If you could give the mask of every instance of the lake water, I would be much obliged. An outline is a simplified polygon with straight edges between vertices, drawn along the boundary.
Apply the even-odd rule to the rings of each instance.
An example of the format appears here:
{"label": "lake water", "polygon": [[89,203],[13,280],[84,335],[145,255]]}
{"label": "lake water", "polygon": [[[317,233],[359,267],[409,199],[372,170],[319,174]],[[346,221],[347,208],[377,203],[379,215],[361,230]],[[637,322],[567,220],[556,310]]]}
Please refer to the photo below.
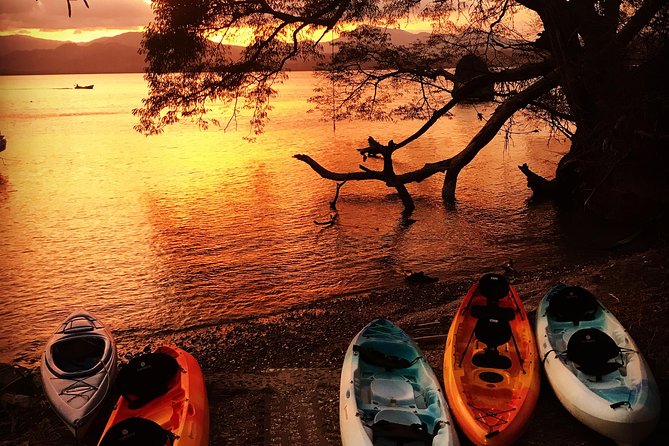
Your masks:
{"label": "lake water", "polygon": [[[412,226],[401,224],[401,204],[384,184],[348,182],[341,190],[338,225],[325,229],[312,221],[327,219],[335,187],[291,155],[306,152],[332,170],[356,171],[361,160],[354,148],[363,147],[369,134],[381,141],[402,140],[422,124],[417,121],[382,122],[338,122],[336,130],[307,109],[314,81],[310,73],[295,73],[280,89],[267,131],[252,144],[243,140],[249,129],[243,118],[236,130],[211,129],[205,132],[190,124],[172,126],[162,135],[147,138],[134,132],[131,109],[138,106],[147,91],[141,74],[0,77],[0,131],[8,137],[8,149],[0,155],[0,286],[0,361],[34,362],[49,335],[71,310],[85,307],[117,331],[137,331],[143,335],[162,329],[177,330],[268,314],[333,296],[402,285],[407,271],[424,271],[443,280],[475,276],[513,258],[518,269],[562,263],[569,252],[555,227],[552,207],[528,208],[529,191],[517,165],[527,162],[539,173],[550,175],[566,146],[554,142],[548,147],[545,133],[517,134],[507,147],[499,136],[460,175],[457,209],[446,209],[439,196],[443,174],[409,186],[417,205]],[[397,171],[405,171],[449,156],[461,150],[480,126],[476,111],[488,114],[488,107],[461,106],[422,139],[397,153]],[[72,90],[74,84],[96,84],[93,90]],[[368,167],[379,168],[379,160],[368,160]]]}

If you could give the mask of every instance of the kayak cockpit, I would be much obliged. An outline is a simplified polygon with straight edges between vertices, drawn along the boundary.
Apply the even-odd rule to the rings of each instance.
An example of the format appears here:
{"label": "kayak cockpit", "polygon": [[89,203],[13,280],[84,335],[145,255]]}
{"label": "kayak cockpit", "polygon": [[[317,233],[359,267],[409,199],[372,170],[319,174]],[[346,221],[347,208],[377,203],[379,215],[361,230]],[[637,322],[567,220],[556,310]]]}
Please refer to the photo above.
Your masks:
{"label": "kayak cockpit", "polygon": [[551,296],[548,308],[548,314],[552,321],[562,323],[570,323],[577,327],[582,322],[593,321],[602,316],[603,311],[597,300],[593,294],[581,287],[575,286],[565,286]]}
{"label": "kayak cockpit", "polygon": [[49,353],[46,358],[47,366],[58,376],[72,378],[83,376],[89,376],[96,373],[103,367],[105,363],[112,353],[112,346],[108,339],[104,337],[96,335],[90,335],[86,336],[81,336],[65,337],[55,342],[50,346]]}
{"label": "kayak cockpit", "polygon": [[118,381],[121,394],[131,409],[136,409],[169,392],[176,384],[179,378],[181,368],[174,357],[166,353],[154,352],[135,357],[119,372]]}
{"label": "kayak cockpit", "polygon": [[396,443],[383,443],[382,438],[402,438],[412,445],[433,437],[441,426],[444,408],[440,404],[437,392],[426,382],[421,379],[423,373],[422,356],[405,342],[393,342],[374,340],[369,340],[353,347],[358,357],[358,366],[354,373],[355,392],[360,416],[367,427],[371,429],[375,444],[398,444]]}
{"label": "kayak cockpit", "polygon": [[164,429],[157,423],[149,419],[137,417],[133,417],[124,420],[113,426],[109,429],[100,442],[100,446],[164,446],[171,445],[174,439],[174,435],[171,432]]}

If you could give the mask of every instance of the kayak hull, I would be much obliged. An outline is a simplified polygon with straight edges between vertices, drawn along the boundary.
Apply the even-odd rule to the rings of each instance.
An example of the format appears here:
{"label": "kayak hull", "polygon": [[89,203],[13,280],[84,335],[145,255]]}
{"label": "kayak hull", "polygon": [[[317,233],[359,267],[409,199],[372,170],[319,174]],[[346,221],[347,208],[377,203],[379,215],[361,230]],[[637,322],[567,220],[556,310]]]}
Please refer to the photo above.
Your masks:
{"label": "kayak hull", "polygon": [[495,353],[480,338],[478,321],[482,318],[479,314],[488,308],[488,300],[480,293],[478,281],[469,290],[462,302],[453,320],[448,334],[444,359],[444,383],[449,404],[458,424],[467,437],[474,443],[480,445],[509,445],[518,440],[527,428],[537,403],[540,389],[540,374],[534,337],[523,305],[515,289],[507,284],[508,290],[496,305],[509,323],[507,330],[508,340],[501,339]]}
{"label": "kayak hull", "polygon": [[[585,425],[620,444],[637,444],[649,435],[658,423],[660,411],[659,390],[651,371],[631,336],[611,312],[598,301],[596,312],[585,321],[559,321],[549,313],[549,307],[552,299],[568,286],[559,284],[550,289],[540,303],[537,311],[536,330],[540,355],[545,356],[544,369],[549,382],[559,400],[572,415]],[[586,374],[566,355],[567,345],[577,331],[594,328],[606,333],[623,351],[618,359],[623,366],[599,377]]]}
{"label": "kayak hull", "polygon": [[[372,446],[381,437],[393,439],[379,427],[393,425],[400,428],[409,426],[421,432],[421,443],[436,446],[460,445],[439,383],[419,348],[402,330],[391,322],[383,319],[377,319],[369,324],[356,335],[349,346],[343,364],[340,385],[340,429],[343,446]],[[402,358],[404,362],[399,364],[379,362],[379,355],[371,357],[382,351],[381,362],[389,357]],[[410,445],[408,437],[401,437]],[[406,435],[405,431],[396,435]]]}
{"label": "kayak hull", "polygon": [[95,415],[110,391],[117,372],[117,351],[111,332],[101,324],[97,318],[85,311],[76,311],[69,315],[47,342],[41,361],[40,370],[43,389],[53,409],[78,440],[85,435]]}
{"label": "kayak hull", "polygon": [[174,377],[170,382],[169,389],[164,393],[146,402],[139,407],[133,406],[132,402],[124,396],[120,397],[106,425],[99,445],[103,444],[106,434],[116,425],[129,419],[143,419],[152,421],[166,431],[174,438],[172,446],[207,446],[209,439],[209,412],[207,394],[203,374],[197,362],[193,356],[178,347],[172,346],[160,346],[155,353],[167,355],[175,360],[178,366]]}

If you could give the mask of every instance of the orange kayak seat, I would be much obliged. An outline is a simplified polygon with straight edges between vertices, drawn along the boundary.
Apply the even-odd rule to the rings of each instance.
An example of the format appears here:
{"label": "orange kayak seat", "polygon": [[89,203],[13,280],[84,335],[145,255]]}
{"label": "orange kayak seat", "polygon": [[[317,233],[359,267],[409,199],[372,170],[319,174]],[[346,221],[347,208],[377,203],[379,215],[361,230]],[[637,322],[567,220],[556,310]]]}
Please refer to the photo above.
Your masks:
{"label": "orange kayak seat", "polygon": [[483,319],[478,319],[474,329],[474,336],[481,342],[486,345],[485,351],[473,354],[472,360],[473,364],[480,367],[499,369],[507,369],[511,367],[512,363],[511,359],[499,353],[498,347],[505,344],[511,339],[512,335],[511,327],[508,320],[488,318]]}
{"label": "orange kayak seat", "polygon": [[99,445],[102,446],[172,446],[174,439],[174,435],[153,421],[146,419],[137,417],[133,417],[124,420],[110,428]]}
{"label": "orange kayak seat", "polygon": [[479,279],[478,290],[480,294],[487,298],[488,302],[492,301],[497,302],[508,295],[510,288],[509,282],[503,275],[492,273],[486,273]]}
{"label": "orange kayak seat", "polygon": [[174,386],[179,378],[180,367],[175,358],[165,353],[159,352],[154,352],[135,357],[119,372],[118,378],[120,393],[126,401],[130,409],[136,409],[165,394]]}
{"label": "orange kayak seat", "polygon": [[499,301],[508,295],[510,290],[510,285],[504,276],[492,273],[487,273],[480,279],[478,290],[481,295],[486,298],[486,305],[474,305],[471,310],[471,316],[477,319],[486,319],[498,321],[510,321],[515,319],[516,311],[512,308],[499,306]]}

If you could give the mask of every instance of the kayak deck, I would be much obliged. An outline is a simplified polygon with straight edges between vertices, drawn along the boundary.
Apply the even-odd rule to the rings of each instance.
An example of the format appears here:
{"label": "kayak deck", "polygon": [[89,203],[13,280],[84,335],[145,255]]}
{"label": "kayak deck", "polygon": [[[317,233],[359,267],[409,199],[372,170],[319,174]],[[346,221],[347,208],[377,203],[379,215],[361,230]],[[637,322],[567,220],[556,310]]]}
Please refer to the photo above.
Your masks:
{"label": "kayak deck", "polygon": [[204,446],[208,445],[209,429],[209,411],[206,390],[201,370],[195,359],[185,351],[173,346],[161,346],[155,352],[135,358],[121,373],[119,377],[122,394],[107,424],[100,445],[104,444],[106,434],[116,425],[129,419],[138,418],[150,420],[175,437],[174,446]]}
{"label": "kayak deck", "polygon": [[[582,384],[595,394],[613,404],[622,403],[628,405],[634,405],[644,385],[639,378],[641,364],[637,348],[624,328],[607,309],[599,303],[586,320],[567,321],[554,317],[548,309],[552,297],[568,287],[560,283],[551,289],[544,300],[539,304],[538,315],[545,315],[547,324],[545,330],[550,348],[544,355],[555,355],[569,372],[573,374]],[[567,354],[569,342],[575,334],[588,329],[595,329],[607,334],[621,350],[613,363],[621,366],[613,368],[607,373],[597,376],[585,372],[573,361],[568,358]]]}
{"label": "kayak deck", "polygon": [[491,300],[481,293],[478,281],[470,289],[461,304],[449,330],[444,360],[444,381],[450,406],[459,424],[465,433],[473,442],[481,444],[509,444],[515,441],[526,428],[537,402],[540,384],[540,378],[534,336],[523,306],[513,288],[508,286],[497,298]]}
{"label": "kayak deck", "polygon": [[345,445],[370,445],[423,444],[438,445],[457,444],[457,438],[452,430],[448,408],[438,382],[419,348],[404,332],[389,321],[380,319],[374,321],[358,334],[349,348],[342,372],[342,395],[340,408],[342,440]]}

